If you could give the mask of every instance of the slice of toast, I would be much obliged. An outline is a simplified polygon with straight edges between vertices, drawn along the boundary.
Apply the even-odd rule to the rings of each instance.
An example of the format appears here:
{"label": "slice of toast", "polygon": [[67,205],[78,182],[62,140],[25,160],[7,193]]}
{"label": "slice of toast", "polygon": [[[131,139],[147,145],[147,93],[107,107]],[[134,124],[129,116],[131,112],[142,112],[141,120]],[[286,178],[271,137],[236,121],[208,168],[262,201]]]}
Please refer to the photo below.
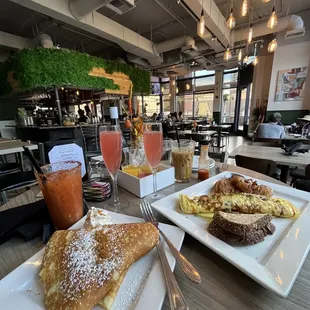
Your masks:
{"label": "slice of toast", "polygon": [[251,245],[264,241],[265,236],[272,234],[275,230],[275,227],[270,221],[267,225],[261,229],[253,231],[252,232],[245,235],[237,235],[227,231],[222,228],[213,221],[209,224],[208,231],[210,233],[219,239],[225,242],[234,244],[247,245]]}
{"label": "slice of toast", "polygon": [[119,283],[119,279],[122,275],[132,264],[150,251],[156,244],[159,238],[158,231],[151,223],[138,223],[136,224],[129,224],[107,225],[103,227],[89,228],[85,228],[78,230],[56,231],[51,238],[46,247],[41,268],[40,275],[45,291],[45,305],[48,310],[63,310],[67,309],[74,310],[90,309],[97,304],[104,298],[113,287],[116,288]]}
{"label": "slice of toast", "polygon": [[272,221],[272,216],[265,214],[244,214],[228,213],[220,211],[214,214],[213,221],[216,224],[226,231],[238,235],[245,235],[255,231],[260,230]]}

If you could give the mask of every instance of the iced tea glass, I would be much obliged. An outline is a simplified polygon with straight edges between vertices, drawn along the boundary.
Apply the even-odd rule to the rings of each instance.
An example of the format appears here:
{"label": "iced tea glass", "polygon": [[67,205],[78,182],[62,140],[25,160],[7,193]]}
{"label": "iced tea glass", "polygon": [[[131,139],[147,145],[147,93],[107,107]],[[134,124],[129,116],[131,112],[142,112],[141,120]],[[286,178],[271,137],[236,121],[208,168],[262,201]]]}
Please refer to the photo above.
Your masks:
{"label": "iced tea glass", "polygon": [[195,142],[191,140],[182,140],[178,141],[172,141],[172,160],[171,164],[175,169],[175,181],[179,183],[184,183],[188,182],[191,178],[192,172],[193,159],[195,147]]}

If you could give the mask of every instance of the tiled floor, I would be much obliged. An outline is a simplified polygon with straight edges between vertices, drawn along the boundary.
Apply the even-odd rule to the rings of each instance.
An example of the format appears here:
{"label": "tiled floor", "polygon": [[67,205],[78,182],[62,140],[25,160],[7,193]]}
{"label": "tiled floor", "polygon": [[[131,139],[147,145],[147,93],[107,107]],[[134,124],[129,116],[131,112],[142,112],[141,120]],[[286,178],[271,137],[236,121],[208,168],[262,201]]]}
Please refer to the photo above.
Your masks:
{"label": "tiled floor", "polygon": [[[229,144],[221,151],[225,151],[229,153],[230,153],[239,146],[243,144],[248,144],[252,141],[241,136],[230,136],[229,139]],[[236,165],[235,164],[235,160],[230,158],[228,160],[228,164]],[[215,148],[215,152],[219,152],[219,149]]]}

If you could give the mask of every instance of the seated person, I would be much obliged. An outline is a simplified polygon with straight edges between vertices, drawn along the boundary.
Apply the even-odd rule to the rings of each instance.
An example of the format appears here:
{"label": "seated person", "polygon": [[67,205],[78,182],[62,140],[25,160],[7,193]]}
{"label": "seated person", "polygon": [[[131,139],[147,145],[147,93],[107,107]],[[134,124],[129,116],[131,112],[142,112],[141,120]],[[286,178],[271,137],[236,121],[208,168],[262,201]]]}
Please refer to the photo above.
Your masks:
{"label": "seated person", "polygon": [[262,123],[258,125],[256,132],[256,138],[275,139],[282,139],[285,135],[284,127],[282,126],[281,121],[281,114],[279,113],[273,113],[269,118],[268,123]]}
{"label": "seated person", "polygon": [[78,121],[80,123],[86,123],[87,121],[87,117],[85,115],[84,111],[81,109],[79,109],[78,112],[79,116]]}

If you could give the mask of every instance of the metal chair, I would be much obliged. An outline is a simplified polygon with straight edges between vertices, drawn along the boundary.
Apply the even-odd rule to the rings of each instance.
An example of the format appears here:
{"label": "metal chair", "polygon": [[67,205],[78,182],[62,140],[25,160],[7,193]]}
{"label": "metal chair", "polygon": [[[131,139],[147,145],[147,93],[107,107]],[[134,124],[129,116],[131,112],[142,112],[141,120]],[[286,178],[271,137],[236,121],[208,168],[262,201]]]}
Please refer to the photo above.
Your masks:
{"label": "metal chair", "polygon": [[0,176],[11,173],[13,173],[21,171],[21,166],[17,163],[1,163],[0,166]]}
{"label": "metal chair", "polygon": [[275,161],[267,159],[256,158],[248,157],[240,155],[236,155],[235,157],[236,165],[241,167],[255,171],[272,177],[276,174],[277,167],[277,163]]}
{"label": "metal chair", "polygon": [[300,180],[300,179],[296,181],[296,187],[297,189],[305,191],[310,192],[310,180]]}
{"label": "metal chair", "polygon": [[84,145],[86,159],[92,157],[97,156],[101,154],[100,148],[99,137],[99,126],[97,125],[88,125],[82,126],[80,125],[79,127],[81,131]]}
{"label": "metal chair", "polygon": [[291,181],[290,186],[296,187],[296,181],[299,180],[310,180],[310,164],[308,164],[305,169],[295,169],[290,172],[290,176],[292,177]]}
{"label": "metal chair", "polygon": [[8,201],[7,196],[7,192],[10,191],[32,186],[36,184],[37,184],[35,176],[33,172],[34,171],[21,171],[19,172],[6,174],[0,176],[0,189],[1,199],[2,203],[6,203]]}

